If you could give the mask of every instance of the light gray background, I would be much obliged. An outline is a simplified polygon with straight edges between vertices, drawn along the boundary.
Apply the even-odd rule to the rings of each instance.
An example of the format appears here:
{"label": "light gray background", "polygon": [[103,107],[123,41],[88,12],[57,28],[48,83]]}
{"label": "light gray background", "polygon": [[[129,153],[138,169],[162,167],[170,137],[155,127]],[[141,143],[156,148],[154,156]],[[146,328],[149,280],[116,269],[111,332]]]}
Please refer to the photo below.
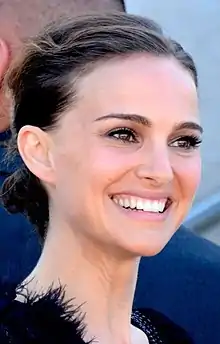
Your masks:
{"label": "light gray background", "polygon": [[208,199],[212,195],[216,193],[220,193],[220,105],[219,107],[220,98],[220,4],[219,0],[145,0],[126,0],[126,6],[128,12],[147,16],[159,22],[168,34],[179,41],[193,56],[197,64],[199,75],[199,87],[202,123],[205,129],[203,146],[202,150],[203,162],[203,174],[201,186],[197,194],[196,203]]}

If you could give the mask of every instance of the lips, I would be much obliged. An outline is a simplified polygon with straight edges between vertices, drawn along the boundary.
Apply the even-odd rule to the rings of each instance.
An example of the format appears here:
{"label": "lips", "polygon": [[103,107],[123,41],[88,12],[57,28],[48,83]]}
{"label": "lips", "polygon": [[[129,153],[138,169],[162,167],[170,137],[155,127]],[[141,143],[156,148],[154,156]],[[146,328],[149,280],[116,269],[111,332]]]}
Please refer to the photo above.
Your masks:
{"label": "lips", "polygon": [[112,201],[116,204],[123,208],[128,209],[135,211],[141,211],[151,213],[161,213],[165,212],[167,208],[171,205],[172,201],[169,197],[165,197],[156,199],[144,198],[132,195],[125,195],[121,194],[119,195],[115,195],[111,197]]}

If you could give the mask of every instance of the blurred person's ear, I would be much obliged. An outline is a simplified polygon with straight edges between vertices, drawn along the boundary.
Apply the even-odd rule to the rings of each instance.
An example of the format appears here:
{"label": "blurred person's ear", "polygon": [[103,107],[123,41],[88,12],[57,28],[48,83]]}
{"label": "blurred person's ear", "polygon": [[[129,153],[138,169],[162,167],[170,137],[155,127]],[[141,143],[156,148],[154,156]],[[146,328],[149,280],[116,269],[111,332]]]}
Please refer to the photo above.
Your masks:
{"label": "blurred person's ear", "polygon": [[9,63],[10,56],[9,49],[8,45],[7,44],[4,40],[0,38],[0,81],[1,81],[8,67]]}
{"label": "blurred person's ear", "polygon": [[0,134],[6,130],[9,126],[9,121],[8,108],[6,98],[3,93],[1,89],[1,83],[9,65],[10,59],[10,51],[9,47],[5,41],[0,37]]}

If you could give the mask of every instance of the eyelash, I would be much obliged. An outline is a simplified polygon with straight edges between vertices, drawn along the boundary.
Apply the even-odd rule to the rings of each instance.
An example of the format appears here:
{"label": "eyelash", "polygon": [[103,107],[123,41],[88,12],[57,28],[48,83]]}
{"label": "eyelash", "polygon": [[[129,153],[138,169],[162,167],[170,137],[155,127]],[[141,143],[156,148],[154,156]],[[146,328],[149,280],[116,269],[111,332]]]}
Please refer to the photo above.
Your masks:
{"label": "eyelash", "polygon": [[[182,149],[186,150],[186,151],[195,149],[199,147],[202,142],[202,139],[199,137],[195,135],[184,135],[172,141],[171,146],[175,147],[177,147],[172,144],[183,142],[182,143],[184,142],[184,147],[183,145],[177,146],[179,148]],[[185,146],[186,143],[187,146]]]}
{"label": "eyelash", "polygon": [[[120,127],[122,128],[118,128],[107,133],[107,136],[116,140],[118,140],[124,143],[137,143],[139,142],[137,138],[137,134],[132,129],[125,127]],[[126,136],[126,138],[120,137],[122,135]],[[115,136],[118,135],[118,137]]]}
{"label": "eyelash", "polygon": [[[121,141],[121,142],[130,144],[139,142],[138,137],[138,136],[135,131],[129,128],[125,127],[121,127],[121,128],[114,129],[107,133],[107,136],[112,139]],[[171,147],[178,148],[186,150],[186,151],[195,149],[199,147],[202,142],[201,138],[195,135],[184,135],[172,141],[170,144]],[[182,145],[178,145],[181,141]],[[177,146],[173,145],[177,142]]]}

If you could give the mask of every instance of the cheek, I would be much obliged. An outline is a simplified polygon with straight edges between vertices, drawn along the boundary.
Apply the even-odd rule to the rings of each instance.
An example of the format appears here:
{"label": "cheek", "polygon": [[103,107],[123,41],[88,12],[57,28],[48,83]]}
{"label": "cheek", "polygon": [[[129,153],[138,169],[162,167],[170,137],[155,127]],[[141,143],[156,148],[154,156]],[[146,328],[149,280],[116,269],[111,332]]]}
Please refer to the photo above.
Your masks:
{"label": "cheek", "polygon": [[117,150],[105,147],[100,147],[96,149],[91,146],[81,154],[66,154],[57,158],[57,179],[56,192],[54,199],[57,208],[68,221],[79,221],[89,222],[88,228],[97,228],[97,224],[106,220],[102,218],[105,212],[103,211],[107,197],[112,190],[111,186],[121,180],[128,170],[132,168],[133,159],[131,159],[131,154],[121,154],[120,149]]}
{"label": "cheek", "polygon": [[191,157],[184,159],[178,167],[179,182],[181,186],[181,191],[184,198],[188,198],[190,202],[190,200],[195,197],[194,196],[197,190],[200,183],[201,177],[201,160],[200,155],[199,153],[192,157]]}
{"label": "cheek", "polygon": [[75,154],[71,152],[60,155],[56,158],[57,191],[60,190],[61,194],[70,201],[70,195],[72,195],[72,203],[76,197],[76,199],[86,202],[91,202],[91,198],[97,198],[112,184],[120,180],[127,171],[132,168],[134,159],[131,159],[131,154],[121,154],[121,150],[104,147],[97,148],[90,146],[90,148]]}
{"label": "cheek", "polygon": [[109,148],[104,147],[95,153],[89,163],[90,168],[89,173],[92,179],[91,183],[95,182],[97,184],[97,188],[99,187],[104,188],[108,188],[112,184],[114,184],[121,180],[133,167],[135,163],[134,154],[125,151],[123,152],[121,148]]}
{"label": "cheek", "polygon": [[[59,209],[64,209],[70,207],[75,207],[77,203],[77,195],[81,188],[82,190],[84,185],[83,180],[83,176],[81,170],[81,166],[80,168],[81,163],[77,156],[70,151],[66,151],[65,154],[62,152],[58,152],[54,160],[56,180],[56,183],[54,199],[55,203],[58,205]],[[79,178],[81,175],[81,179]]]}

